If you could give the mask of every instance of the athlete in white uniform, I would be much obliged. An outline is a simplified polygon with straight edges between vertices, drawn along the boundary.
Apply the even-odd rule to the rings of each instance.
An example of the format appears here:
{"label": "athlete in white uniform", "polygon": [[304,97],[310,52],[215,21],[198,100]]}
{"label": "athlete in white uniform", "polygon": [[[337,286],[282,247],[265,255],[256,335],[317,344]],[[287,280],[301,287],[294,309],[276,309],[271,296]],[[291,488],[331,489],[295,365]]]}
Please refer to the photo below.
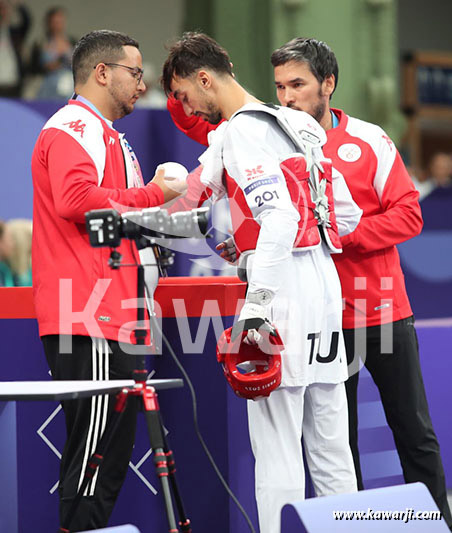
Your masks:
{"label": "athlete in white uniform", "polygon": [[[265,308],[265,314],[276,326],[284,343],[281,387],[267,398],[256,402],[248,401],[248,412],[251,443],[256,460],[256,489],[261,533],[279,531],[279,511],[286,502],[304,499],[305,487],[301,443],[302,433],[306,443],[306,456],[317,496],[356,491],[356,481],[348,442],[347,421],[347,408],[344,382],[347,378],[347,363],[341,329],[342,306],[340,282],[328,248],[324,242],[312,250],[292,252],[299,214],[293,206],[279,163],[297,151],[296,147],[271,117],[262,113],[243,113],[231,120],[224,137],[223,160],[225,168],[244,191],[249,183],[245,170],[261,165],[267,175],[278,176],[278,183],[256,188],[246,196],[247,202],[261,228],[256,251],[247,261],[248,292],[252,295],[266,290],[274,297]],[[346,233],[352,231],[359,220],[359,214],[342,177],[337,174],[333,183],[342,191]],[[337,221],[342,221],[340,212],[336,206]],[[244,309],[239,319],[245,318],[248,311]],[[293,111],[299,121],[301,113]],[[341,196],[335,190],[335,199]]]}
{"label": "athlete in white uniform", "polygon": [[[217,198],[226,192],[223,172],[239,186],[254,219],[260,226],[255,252],[247,260],[248,292],[239,320],[260,316],[268,318],[276,325],[284,343],[282,385],[267,398],[248,402],[250,437],[256,461],[256,495],[261,533],[278,533],[280,529],[280,511],[284,503],[304,499],[304,474],[301,444],[302,433],[309,443],[307,458],[318,495],[356,491],[356,479],[348,439],[347,408],[344,381],[347,375],[345,351],[341,331],[342,302],[339,280],[327,246],[322,239],[314,248],[293,251],[299,227],[300,211],[295,208],[280,164],[292,156],[300,157],[300,150],[262,106],[262,111],[246,111],[255,108],[257,100],[246,92],[232,77],[227,53],[214,41],[203,34],[188,33],[173,46],[164,67],[163,78],[165,89],[182,102],[187,114],[201,115],[213,122],[225,118],[230,121],[216,131],[214,140],[202,159],[204,169],[201,179]],[[354,203],[342,177],[338,173],[333,180],[339,227],[346,233],[354,230],[360,218],[360,211]],[[322,129],[309,115],[290,110],[284,110],[307,128]],[[182,59],[186,70],[181,70]]]}

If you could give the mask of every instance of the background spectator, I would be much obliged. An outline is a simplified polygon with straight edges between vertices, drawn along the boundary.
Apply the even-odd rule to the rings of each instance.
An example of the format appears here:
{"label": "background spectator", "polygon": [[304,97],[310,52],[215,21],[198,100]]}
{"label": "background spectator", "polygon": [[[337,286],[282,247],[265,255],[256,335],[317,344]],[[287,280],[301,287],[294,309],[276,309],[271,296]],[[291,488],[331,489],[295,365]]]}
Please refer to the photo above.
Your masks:
{"label": "background spectator", "polygon": [[7,97],[19,97],[21,94],[24,72],[22,55],[23,51],[23,44],[30,26],[30,17],[27,8],[13,0],[0,0],[0,96]]}
{"label": "background spectator", "polygon": [[37,98],[46,99],[64,99],[70,97],[73,91],[73,83],[71,69],[71,60],[73,48],[76,40],[67,36],[66,29],[67,21],[66,12],[63,7],[56,6],[49,9],[46,13],[44,18],[45,36],[43,40],[34,44],[31,59],[31,72],[34,74],[40,74],[44,76],[36,95]]}
{"label": "background spectator", "polygon": [[438,152],[433,155],[430,161],[428,171],[428,179],[432,181],[433,187],[438,187],[442,188],[452,186],[452,155],[442,152]]}
{"label": "background spectator", "polygon": [[452,155],[442,152],[436,152],[431,158],[426,171],[422,172],[414,172],[410,169],[410,175],[414,184],[420,195],[419,200],[423,199],[437,189],[442,189],[450,187],[452,184]]}
{"label": "background spectator", "polygon": [[6,287],[14,285],[14,281],[13,274],[10,267],[9,260],[12,250],[13,244],[10,232],[6,224],[2,221],[0,221],[0,287]]}
{"label": "background spectator", "polygon": [[7,222],[6,225],[12,244],[8,261],[12,272],[15,286],[32,286],[31,261],[32,223],[32,221],[27,219],[12,219]]}
{"label": "background spectator", "polygon": [[446,230],[450,231],[452,228],[452,222],[449,214],[452,203],[452,156],[444,152],[438,152],[432,156],[428,167],[427,178],[429,184],[431,184],[431,190],[428,195],[424,198],[421,205],[424,224],[424,235],[426,231]]}
{"label": "background spectator", "polygon": [[419,193],[419,202],[424,198],[429,194],[430,194],[434,187],[432,180],[430,180],[428,175],[425,171],[407,166],[408,172],[416,188]]}

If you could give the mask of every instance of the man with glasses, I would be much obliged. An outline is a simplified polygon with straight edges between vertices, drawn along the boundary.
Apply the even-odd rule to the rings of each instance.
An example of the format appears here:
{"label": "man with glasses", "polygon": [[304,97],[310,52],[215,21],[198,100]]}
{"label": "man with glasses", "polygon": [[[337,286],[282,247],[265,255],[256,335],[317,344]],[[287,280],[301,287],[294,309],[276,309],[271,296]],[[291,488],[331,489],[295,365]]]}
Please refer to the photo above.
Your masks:
{"label": "man with glasses", "polygon": [[[45,354],[54,380],[130,379],[135,366],[131,337],[137,312],[126,303],[136,299],[137,272],[135,268],[108,269],[109,249],[91,248],[85,227],[85,214],[88,210],[121,206],[127,210],[157,206],[177,197],[180,193],[164,184],[164,171],[158,171],[153,180],[145,186],[137,159],[124,136],[113,128],[113,121],[131,113],[137,100],[144,91],[142,60],[137,41],[121,33],[104,30],[88,33],[76,45],[72,60],[75,92],[69,103],[49,119],[38,138],[32,157],[34,196],[33,271],[34,301]],[[81,483],[88,459],[92,454],[113,410],[111,399],[107,395],[63,402],[67,431],[67,441],[62,455],[59,486],[60,502],[60,519],[62,523]],[[126,473],[134,442],[137,403],[130,400],[104,461],[86,489],[76,516],[70,530],[82,531],[106,526]],[[135,245],[125,241],[118,249],[125,264],[136,264],[139,255]]]}
{"label": "man with glasses", "polygon": [[[136,67],[131,67],[129,66],[116,63],[105,63],[106,66],[117,67],[119,67],[127,69],[131,72],[133,77],[137,80],[137,84],[138,86],[141,82],[143,77],[144,72],[142,68]],[[97,66],[92,67],[95,69],[96,67]]]}

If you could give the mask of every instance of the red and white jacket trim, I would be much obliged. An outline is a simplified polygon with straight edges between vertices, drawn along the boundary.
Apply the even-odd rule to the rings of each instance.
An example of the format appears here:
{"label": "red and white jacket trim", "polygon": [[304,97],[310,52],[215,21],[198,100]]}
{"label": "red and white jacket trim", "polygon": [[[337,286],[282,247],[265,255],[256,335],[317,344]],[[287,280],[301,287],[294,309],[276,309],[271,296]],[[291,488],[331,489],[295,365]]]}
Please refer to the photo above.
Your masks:
{"label": "red and white jacket trim", "polygon": [[378,325],[395,321],[408,317],[412,312],[406,291],[403,274],[396,245],[409,239],[420,233],[423,223],[416,189],[393,142],[379,126],[348,116],[342,110],[332,109],[340,121],[338,126],[327,131],[328,140],[323,149],[325,156],[332,160],[333,167],[342,173],[354,200],[363,211],[361,220],[355,231],[341,238],[344,252],[339,256],[333,256],[340,278],[345,302],[343,320],[344,328],[353,328]]}
{"label": "red and white jacket trim", "polygon": [[[85,224],[85,213],[90,210],[123,206],[125,210],[156,206],[164,203],[163,192],[154,183],[143,187],[130,187],[120,134],[109,124],[83,103],[72,101],[60,110],[45,124],[36,143],[32,157],[32,170],[34,189],[34,225],[32,251],[34,301],[41,335],[58,334],[86,335],[133,343],[132,331],[136,326],[136,268],[113,270],[108,267],[110,249],[90,247]],[[135,246],[124,240],[118,250],[122,255],[124,263],[135,263],[137,256]]]}

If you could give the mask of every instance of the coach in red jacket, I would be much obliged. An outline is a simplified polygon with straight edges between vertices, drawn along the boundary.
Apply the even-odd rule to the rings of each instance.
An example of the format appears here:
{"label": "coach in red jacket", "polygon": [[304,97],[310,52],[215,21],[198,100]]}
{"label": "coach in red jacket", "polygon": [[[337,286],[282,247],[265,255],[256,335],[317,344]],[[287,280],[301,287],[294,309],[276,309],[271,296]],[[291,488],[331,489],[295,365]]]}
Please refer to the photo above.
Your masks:
{"label": "coach in red jacket", "polygon": [[419,234],[423,226],[417,192],[394,144],[380,127],[348,116],[342,110],[330,109],[329,100],[337,84],[338,68],[334,54],[326,44],[313,39],[296,38],[272,53],[277,95],[281,105],[310,112],[325,128],[328,140],[324,151],[344,177],[355,201],[363,210],[363,216],[356,230],[342,240],[343,254],[335,258],[345,301],[343,322],[350,377],[346,384],[349,407],[350,442],[354,458],[359,488],[363,488],[358,447],[357,394],[359,359],[363,360],[378,387],[389,426],[392,430],[406,483],[420,481],[426,484],[450,528],[452,519],[447,501],[444,472],[438,443],[430,418],[419,361],[418,345],[412,312],[407,294],[396,245]]}
{"label": "coach in red jacket", "polygon": [[[136,101],[146,88],[142,80],[142,58],[136,41],[121,33],[103,30],[89,33],[77,43],[73,57],[73,70],[76,92],[69,103],[52,116],[43,128],[34,148],[32,163],[34,194],[33,273],[34,301],[45,354],[54,379],[71,380],[87,380],[130,379],[137,362],[133,355],[131,334],[136,322],[136,310],[126,304],[136,300],[137,270],[130,268],[113,270],[108,267],[109,249],[91,247],[85,225],[85,214],[88,210],[122,206],[128,209],[157,206],[179,195],[164,184],[164,171],[159,171],[153,181],[145,186],[137,159],[123,135],[114,130],[113,121],[131,113]],[[60,518],[63,522],[80,485],[88,459],[94,451],[114,406],[107,394],[84,400],[63,401],[67,430],[67,440],[62,457],[59,482]],[[108,454],[88,486],[71,527],[75,531],[105,527],[126,473],[134,442],[136,404],[130,401]],[[134,244],[124,241],[118,249],[125,263],[136,263],[139,254]]]}

